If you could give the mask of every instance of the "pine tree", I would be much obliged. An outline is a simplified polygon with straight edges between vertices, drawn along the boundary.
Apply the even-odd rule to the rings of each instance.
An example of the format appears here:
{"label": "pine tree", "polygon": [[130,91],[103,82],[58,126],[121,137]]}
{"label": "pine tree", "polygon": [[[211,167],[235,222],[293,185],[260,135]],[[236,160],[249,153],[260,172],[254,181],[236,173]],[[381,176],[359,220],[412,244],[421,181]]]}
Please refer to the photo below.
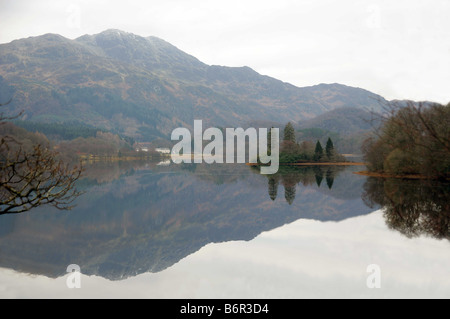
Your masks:
{"label": "pine tree", "polygon": [[323,157],[324,154],[322,145],[321,144],[319,140],[316,144],[314,159],[316,161],[320,161]]}
{"label": "pine tree", "polygon": [[334,145],[331,139],[332,138],[329,138],[326,145],[326,154],[328,159],[331,159],[333,157],[334,153]]}
{"label": "pine tree", "polygon": [[271,153],[272,147],[272,129],[274,129],[274,127],[272,127],[272,128],[268,130],[267,139],[268,148],[267,149],[267,153],[270,157]]}
{"label": "pine tree", "polygon": [[284,130],[284,141],[288,141],[294,143],[296,143],[295,131],[293,125],[289,122],[286,126]]}

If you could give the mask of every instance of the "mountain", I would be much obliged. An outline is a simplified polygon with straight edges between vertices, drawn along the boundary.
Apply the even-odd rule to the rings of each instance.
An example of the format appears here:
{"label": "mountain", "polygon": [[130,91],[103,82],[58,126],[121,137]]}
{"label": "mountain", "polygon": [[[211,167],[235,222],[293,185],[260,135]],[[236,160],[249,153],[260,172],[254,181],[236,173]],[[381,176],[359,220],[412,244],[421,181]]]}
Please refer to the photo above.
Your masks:
{"label": "mountain", "polygon": [[144,141],[169,137],[173,129],[181,126],[191,128],[195,119],[202,119],[207,126],[230,127],[242,126],[251,121],[272,121],[282,123],[313,118],[328,111],[343,107],[353,107],[379,110],[379,101],[384,99],[368,91],[337,84],[322,84],[317,86],[301,88],[258,73],[248,67],[229,67],[208,65],[159,38],[139,36],[118,30],[108,30],[97,35],[85,35],[73,40],[54,34],[49,34],[17,40],[0,46],[0,101],[7,101],[13,96],[9,111],[11,115],[24,110],[23,120],[49,123],[80,122]]}
{"label": "mountain", "polygon": [[330,137],[339,153],[347,154],[361,154],[361,149],[363,142],[373,134],[374,130],[380,126],[380,117],[362,108],[352,107],[342,107],[317,116],[317,117],[296,123],[297,137],[298,141],[309,141],[314,143],[318,140],[325,144]]}
{"label": "mountain", "polygon": [[299,126],[301,129],[318,128],[334,132],[345,135],[370,131],[379,124],[379,117],[377,117],[368,111],[357,107],[345,107],[333,110],[320,115],[312,119],[299,122]]}

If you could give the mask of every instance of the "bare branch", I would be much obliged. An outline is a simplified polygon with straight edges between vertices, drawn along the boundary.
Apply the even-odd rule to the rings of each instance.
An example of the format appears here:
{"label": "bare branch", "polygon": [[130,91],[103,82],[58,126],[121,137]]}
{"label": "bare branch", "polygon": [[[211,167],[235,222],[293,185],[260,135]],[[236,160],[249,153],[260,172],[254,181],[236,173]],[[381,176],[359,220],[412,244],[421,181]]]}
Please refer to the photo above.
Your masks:
{"label": "bare branch", "polygon": [[[0,139],[0,215],[7,214],[16,214],[25,212],[42,205],[50,205],[61,210],[69,210],[73,208],[73,201],[82,193],[76,190],[75,184],[80,177],[83,171],[81,164],[79,166],[71,167],[56,159],[58,154],[40,145],[34,146],[32,150],[24,150],[21,144],[15,138],[8,136],[2,136]],[[17,116],[6,118],[0,113],[0,125],[5,124],[1,121],[17,118]],[[9,105],[10,101],[0,106]]]}

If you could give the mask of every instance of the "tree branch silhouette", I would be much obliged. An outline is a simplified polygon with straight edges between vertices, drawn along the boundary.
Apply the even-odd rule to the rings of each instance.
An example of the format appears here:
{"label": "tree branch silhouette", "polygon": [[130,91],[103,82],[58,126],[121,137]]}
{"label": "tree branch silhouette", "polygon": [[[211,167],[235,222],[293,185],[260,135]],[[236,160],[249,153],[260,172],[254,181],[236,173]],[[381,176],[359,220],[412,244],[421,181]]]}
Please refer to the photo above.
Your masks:
{"label": "tree branch silhouette", "polygon": [[[27,150],[23,148],[21,143],[14,137],[6,135],[0,137],[0,215],[9,214],[17,214],[25,212],[42,205],[50,205],[61,210],[69,210],[73,208],[73,201],[82,193],[76,190],[75,183],[80,177],[83,170],[81,164],[73,167],[57,159],[57,153],[42,145],[36,145]],[[13,117],[4,117],[2,112],[0,115],[0,125],[5,125],[5,121],[17,118],[20,114]],[[12,102],[10,101],[0,106],[4,106]]]}

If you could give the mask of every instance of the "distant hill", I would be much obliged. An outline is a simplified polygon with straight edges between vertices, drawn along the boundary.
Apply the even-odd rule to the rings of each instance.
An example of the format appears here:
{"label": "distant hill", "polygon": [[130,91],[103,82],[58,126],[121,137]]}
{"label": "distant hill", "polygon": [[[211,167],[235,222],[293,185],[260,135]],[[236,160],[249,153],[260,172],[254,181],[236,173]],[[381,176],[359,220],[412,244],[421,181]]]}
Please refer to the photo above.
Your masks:
{"label": "distant hill", "polygon": [[296,126],[297,132],[297,139],[300,141],[304,140],[315,141],[319,140],[323,143],[326,143],[327,139],[331,138],[339,152],[347,154],[361,154],[361,147],[365,139],[367,139],[380,124],[380,118],[374,113],[361,108],[351,107],[343,107],[325,113],[314,118],[299,122]]}
{"label": "distant hill", "polygon": [[191,128],[194,119],[201,119],[209,126],[236,127],[252,121],[271,121],[281,123],[311,119],[332,110],[344,107],[379,109],[378,99],[384,102],[383,98],[365,90],[337,84],[322,84],[317,86],[301,88],[258,73],[248,67],[237,68],[207,65],[163,40],[155,37],[143,37],[118,30],[108,30],[99,34],[83,36],[73,40],[54,34],[49,34],[17,40],[0,46],[0,101],[7,101],[13,96],[9,111],[13,114],[24,109],[22,120],[51,123],[78,122],[134,138],[139,141],[148,141],[160,138],[168,138],[174,128],[181,126]]}
{"label": "distant hill", "polygon": [[312,119],[299,122],[299,126],[301,129],[314,128],[318,128],[338,133],[344,135],[348,135],[360,132],[371,130],[379,124],[375,115],[367,110],[354,107],[344,107],[327,112]]}

